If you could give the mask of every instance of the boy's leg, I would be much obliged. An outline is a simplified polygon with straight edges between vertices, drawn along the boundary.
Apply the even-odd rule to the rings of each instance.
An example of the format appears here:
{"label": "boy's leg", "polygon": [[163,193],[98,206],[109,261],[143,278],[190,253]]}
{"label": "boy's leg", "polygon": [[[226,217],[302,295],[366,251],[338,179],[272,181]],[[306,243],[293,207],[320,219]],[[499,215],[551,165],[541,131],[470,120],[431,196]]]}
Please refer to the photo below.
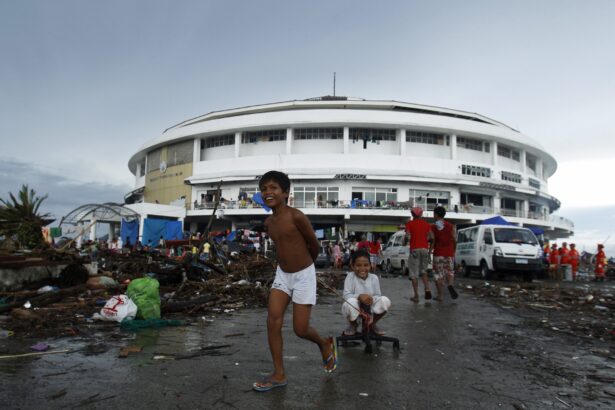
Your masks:
{"label": "boy's leg", "polygon": [[411,297],[411,301],[416,302],[420,301],[419,300],[418,291],[418,279],[416,278],[411,278],[411,280],[413,291],[413,296]]}
{"label": "boy's leg", "polygon": [[268,317],[267,321],[268,341],[273,363],[274,369],[271,379],[275,381],[281,381],[285,380],[285,373],[283,363],[283,348],[282,329],[284,313],[290,301],[289,295],[282,291],[277,289],[272,289],[269,296],[268,307]]}
{"label": "boy's leg", "polygon": [[[308,305],[293,303],[293,326],[295,334],[299,337],[313,342],[318,345],[324,362],[332,355],[332,346],[329,340],[321,337],[316,330],[309,325],[312,305]],[[332,369],[334,365],[333,359],[326,363],[327,369]]]}

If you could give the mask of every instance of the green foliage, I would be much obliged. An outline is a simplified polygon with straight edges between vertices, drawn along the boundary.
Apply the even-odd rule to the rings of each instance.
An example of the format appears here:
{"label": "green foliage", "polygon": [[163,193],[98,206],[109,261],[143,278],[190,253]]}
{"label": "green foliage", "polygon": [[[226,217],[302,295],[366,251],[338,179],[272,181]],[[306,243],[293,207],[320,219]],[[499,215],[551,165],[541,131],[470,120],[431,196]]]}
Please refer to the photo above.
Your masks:
{"label": "green foliage", "polygon": [[28,188],[28,185],[23,185],[16,198],[12,193],[9,193],[9,200],[0,199],[0,234],[8,237],[16,235],[19,242],[22,246],[32,249],[33,248],[44,246],[44,241],[41,228],[44,226],[44,219],[51,217],[48,213],[39,215],[39,209],[42,203],[48,196],[38,197],[34,190]]}

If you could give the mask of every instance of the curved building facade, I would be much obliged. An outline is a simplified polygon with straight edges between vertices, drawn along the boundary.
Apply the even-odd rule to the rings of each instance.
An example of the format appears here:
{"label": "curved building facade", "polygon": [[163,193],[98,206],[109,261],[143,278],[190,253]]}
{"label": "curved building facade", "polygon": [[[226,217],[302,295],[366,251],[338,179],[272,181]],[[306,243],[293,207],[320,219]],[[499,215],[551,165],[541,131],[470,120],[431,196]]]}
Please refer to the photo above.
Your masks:
{"label": "curved building facade", "polygon": [[211,215],[219,185],[223,201],[215,216],[215,228],[220,229],[249,227],[263,220],[267,213],[248,199],[257,191],[258,177],[272,168],[286,172],[292,180],[290,201],[307,215],[317,228],[336,227],[345,232],[392,232],[409,217],[408,208],[418,205],[426,209],[428,219],[435,205],[446,206],[448,219],[459,225],[474,224],[495,215],[501,215],[519,225],[542,228],[549,239],[572,235],[574,227],[570,221],[552,215],[561,203],[548,193],[548,181],[557,169],[556,160],[535,140],[504,124],[478,114],[437,107],[392,101],[371,101],[341,97],[321,97],[307,100],[273,103],[214,112],[184,121],[168,129],[160,136],[149,141],[129,159],[129,169],[135,176],[135,189],[125,197],[128,203],[142,202],[149,215],[158,215],[154,203],[182,207],[184,220],[193,232],[201,229]]}

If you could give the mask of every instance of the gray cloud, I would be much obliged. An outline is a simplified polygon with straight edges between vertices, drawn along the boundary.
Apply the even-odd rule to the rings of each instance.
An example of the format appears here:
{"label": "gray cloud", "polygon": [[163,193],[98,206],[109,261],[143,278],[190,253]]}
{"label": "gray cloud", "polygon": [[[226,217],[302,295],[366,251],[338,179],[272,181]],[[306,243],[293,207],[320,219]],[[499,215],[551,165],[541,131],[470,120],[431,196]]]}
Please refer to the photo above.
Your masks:
{"label": "gray cloud", "polygon": [[39,196],[48,195],[41,208],[41,212],[48,212],[54,215],[57,220],[79,206],[90,203],[118,202],[123,204],[123,196],[132,189],[127,185],[109,184],[103,184],[95,182],[85,182],[63,176],[53,169],[45,168],[12,159],[1,158],[0,163],[0,197],[7,200],[9,192],[16,194],[23,184],[27,184],[30,188],[34,189]]}

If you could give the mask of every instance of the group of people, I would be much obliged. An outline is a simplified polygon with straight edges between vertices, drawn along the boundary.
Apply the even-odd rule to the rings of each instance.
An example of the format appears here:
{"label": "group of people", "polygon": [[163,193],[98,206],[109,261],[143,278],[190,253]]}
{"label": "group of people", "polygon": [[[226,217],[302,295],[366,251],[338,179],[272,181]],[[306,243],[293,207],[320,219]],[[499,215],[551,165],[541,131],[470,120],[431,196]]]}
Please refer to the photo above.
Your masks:
{"label": "group of people", "polygon": [[[289,205],[290,181],[287,175],[278,171],[269,171],[259,179],[259,188],[264,202],[273,212],[265,221],[265,229],[276,247],[277,267],[269,296],[267,323],[268,340],[273,366],[272,373],[253,384],[253,390],[262,392],[286,386],[287,380],[283,360],[283,349],[282,330],[284,314],[289,304],[293,304],[293,329],[296,335],[313,343],[318,347],[322,360],[322,368],[326,374],[334,372],[338,365],[336,344],[333,337],[323,337],[310,324],[311,309],[316,303],[317,278],[314,262],[319,253],[320,245],[312,226],[305,214]],[[445,282],[453,299],[458,297],[453,285],[454,274],[453,261],[456,243],[454,227],[444,219],[446,212],[444,208],[438,206],[434,212],[437,221],[432,225],[422,219],[422,208],[411,209],[413,219],[406,224],[406,231],[410,239],[410,256],[408,262],[414,292],[413,301],[418,303],[418,276],[422,278],[425,288],[425,299],[432,299],[427,276],[430,256],[433,252],[437,295],[436,299],[441,300]],[[376,261],[381,251],[380,243],[376,240],[374,245],[370,247],[371,242],[363,238],[356,246],[356,251],[352,252],[349,245],[351,271],[345,278],[342,312],[348,323],[345,334],[356,334],[358,316],[369,310],[372,332],[383,334],[377,323],[391,307],[391,300],[381,294],[378,276],[374,274]],[[332,245],[337,264],[342,251],[339,243]]]}
{"label": "group of people", "polygon": [[[570,269],[573,281],[578,280],[578,274],[581,258],[579,253],[576,248],[576,244],[572,243],[568,246],[567,242],[563,242],[560,248],[554,243],[550,245],[547,241],[544,246],[544,253],[549,263],[549,279],[562,281],[567,270]],[[607,260],[603,244],[597,244],[597,252],[595,256],[594,269],[595,281],[604,281],[606,276]]]}

